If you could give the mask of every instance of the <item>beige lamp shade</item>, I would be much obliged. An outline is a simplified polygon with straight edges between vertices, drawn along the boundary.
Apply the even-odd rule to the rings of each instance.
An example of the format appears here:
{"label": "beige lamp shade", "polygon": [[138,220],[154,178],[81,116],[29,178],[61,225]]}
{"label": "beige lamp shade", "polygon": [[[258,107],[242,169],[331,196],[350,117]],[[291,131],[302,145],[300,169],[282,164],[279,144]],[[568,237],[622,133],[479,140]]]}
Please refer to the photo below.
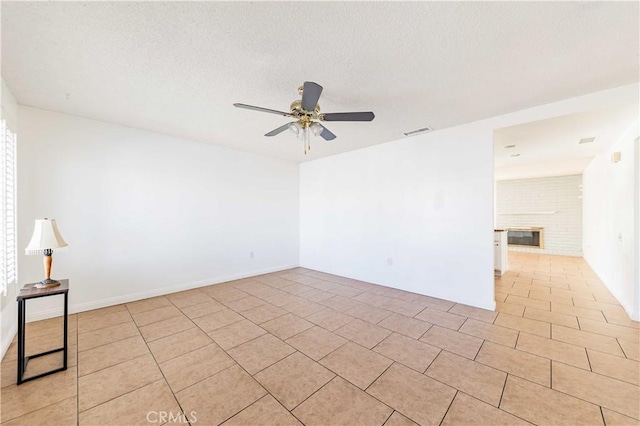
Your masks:
{"label": "beige lamp shade", "polygon": [[25,254],[29,255],[44,254],[45,250],[52,250],[54,251],[66,248],[68,245],[59,233],[55,219],[49,219],[45,218],[35,220],[35,226],[33,235],[30,242],[25,250]]}

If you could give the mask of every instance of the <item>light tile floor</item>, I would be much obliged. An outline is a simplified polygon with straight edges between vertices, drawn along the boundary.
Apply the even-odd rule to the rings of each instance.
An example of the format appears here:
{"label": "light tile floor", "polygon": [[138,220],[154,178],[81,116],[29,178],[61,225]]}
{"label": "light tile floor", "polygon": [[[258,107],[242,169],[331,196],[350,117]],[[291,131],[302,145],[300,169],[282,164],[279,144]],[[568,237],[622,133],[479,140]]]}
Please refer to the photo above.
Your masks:
{"label": "light tile floor", "polygon": [[[164,424],[180,413],[193,424],[257,425],[261,424],[374,425],[552,424],[557,425],[640,424],[639,368],[640,330],[581,258],[510,253],[511,271],[495,281],[496,312],[485,310],[301,268],[226,283],[87,312],[71,316],[69,370],[16,387],[16,343],[12,344],[2,363],[1,420],[3,425],[73,424],[100,425]],[[55,346],[61,339],[60,318],[28,324],[28,352],[33,353]],[[31,362],[29,370],[32,374],[60,363],[60,354]]]}

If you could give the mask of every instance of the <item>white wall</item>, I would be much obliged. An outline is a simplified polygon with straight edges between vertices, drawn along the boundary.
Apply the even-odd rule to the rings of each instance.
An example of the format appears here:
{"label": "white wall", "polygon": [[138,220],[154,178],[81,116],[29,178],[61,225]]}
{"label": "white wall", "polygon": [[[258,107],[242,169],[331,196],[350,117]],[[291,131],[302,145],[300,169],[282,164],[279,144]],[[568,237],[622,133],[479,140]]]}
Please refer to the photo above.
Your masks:
{"label": "white wall", "polygon": [[[10,285],[6,295],[0,294],[0,359],[3,357],[10,344],[17,330],[16,289],[16,285]],[[6,120],[8,126],[12,131],[16,132],[18,123],[18,108],[17,103],[13,95],[2,79],[1,84],[1,118]]]}
{"label": "white wall", "polygon": [[481,125],[470,124],[355,151],[302,164],[300,169],[301,253],[301,266],[490,309],[494,309],[493,282],[493,174],[492,130]]}
{"label": "white wall", "polygon": [[576,175],[497,181],[496,200],[497,204],[496,227],[501,229],[515,227],[543,227],[543,248],[523,247],[510,246],[508,250],[524,252],[574,256],[582,256],[582,206],[581,193],[582,175]]}
{"label": "white wall", "polygon": [[[302,266],[489,309],[494,307],[493,294],[493,167],[492,142],[495,129],[586,111],[629,104],[630,100],[636,100],[640,85],[634,84],[577,97],[411,138],[404,139],[305,163],[300,166],[300,260]],[[388,265],[388,258],[393,258],[393,265]]]}
{"label": "white wall", "polygon": [[[268,158],[127,127],[21,106],[19,110],[19,253],[23,253],[32,233],[34,218],[56,218],[61,233],[70,246],[67,252],[54,253],[52,278],[70,278],[70,310],[80,311],[298,265],[299,228],[298,223],[298,165]],[[41,280],[43,275],[42,257],[21,254],[19,260],[21,284]],[[44,299],[29,305],[30,320],[59,313],[61,301]],[[252,250],[256,258],[249,258]]]}
{"label": "white wall", "polygon": [[[640,196],[639,162],[640,150],[638,139],[639,125],[637,121],[615,141],[607,151],[593,159],[583,173],[584,255],[586,260],[633,319],[640,320],[640,274],[639,270],[640,252],[638,245],[640,240],[639,220],[640,216],[639,200]],[[611,154],[617,151],[621,153],[621,162],[611,163]]]}
{"label": "white wall", "polygon": [[[69,277],[72,281],[71,301],[73,310],[83,310],[298,264],[298,229],[304,266],[380,283],[487,308],[493,307],[493,203],[492,134],[494,129],[626,102],[637,95],[639,86],[635,84],[567,100],[303,164],[299,182],[297,165],[139,130],[25,107],[20,107],[19,148],[19,252],[23,252],[31,234],[34,217],[56,217],[71,250],[54,255],[53,277]],[[43,275],[39,256],[20,256],[20,283],[38,281]],[[58,304],[30,307],[36,318],[51,315]],[[248,259],[252,249],[257,258]]]}

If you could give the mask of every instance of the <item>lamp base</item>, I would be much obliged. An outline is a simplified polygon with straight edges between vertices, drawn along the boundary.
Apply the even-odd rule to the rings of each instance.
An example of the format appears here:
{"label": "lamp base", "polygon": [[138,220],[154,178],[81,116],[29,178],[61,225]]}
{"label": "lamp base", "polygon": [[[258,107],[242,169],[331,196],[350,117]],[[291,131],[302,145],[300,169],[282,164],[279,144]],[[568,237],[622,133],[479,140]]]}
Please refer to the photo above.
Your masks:
{"label": "lamp base", "polygon": [[55,287],[60,285],[60,282],[49,278],[48,278],[46,279],[45,279],[40,282],[36,283],[34,287],[37,288],[48,288]]}

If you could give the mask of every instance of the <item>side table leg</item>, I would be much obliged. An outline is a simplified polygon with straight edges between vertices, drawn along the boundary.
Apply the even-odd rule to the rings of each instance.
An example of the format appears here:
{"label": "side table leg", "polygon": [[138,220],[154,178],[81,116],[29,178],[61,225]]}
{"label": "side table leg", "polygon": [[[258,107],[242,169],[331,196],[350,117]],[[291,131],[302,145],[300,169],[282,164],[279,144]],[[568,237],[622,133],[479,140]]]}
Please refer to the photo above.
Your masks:
{"label": "side table leg", "polygon": [[24,375],[25,361],[25,304],[23,299],[18,302],[18,354],[17,361],[18,365],[17,372],[17,383],[18,385],[22,383],[22,379]]}
{"label": "side table leg", "polygon": [[63,369],[65,370],[67,369],[68,349],[68,293],[64,293],[64,338],[63,349],[64,347],[63,356],[64,356],[63,363]]}

